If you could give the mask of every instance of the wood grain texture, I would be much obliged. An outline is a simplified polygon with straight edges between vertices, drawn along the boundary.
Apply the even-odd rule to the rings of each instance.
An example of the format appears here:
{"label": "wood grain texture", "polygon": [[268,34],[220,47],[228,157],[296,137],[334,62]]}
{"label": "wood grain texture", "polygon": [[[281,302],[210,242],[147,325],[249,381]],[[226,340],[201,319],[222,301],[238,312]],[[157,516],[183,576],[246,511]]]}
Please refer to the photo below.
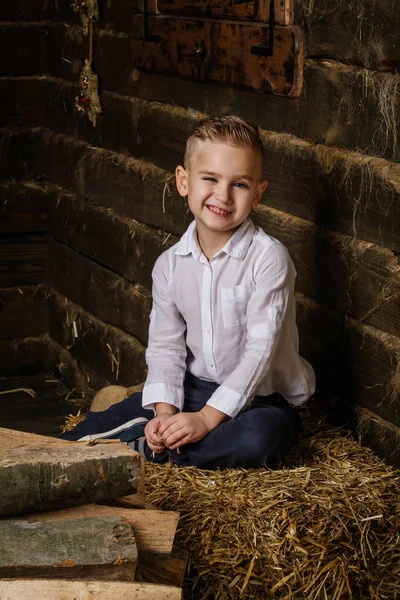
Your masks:
{"label": "wood grain texture", "polygon": [[[133,508],[124,508],[116,506],[102,506],[95,504],[86,504],[81,506],[43,512],[23,516],[24,521],[33,522],[63,522],[80,519],[83,521],[89,518],[117,517],[129,523],[133,530],[136,545],[139,551],[150,553],[171,553],[179,516],[179,513],[173,511],[149,510]],[[166,583],[164,580],[157,583]],[[179,586],[182,584],[174,584]]]}
{"label": "wood grain texture", "polygon": [[116,596],[120,600],[182,600],[182,590],[175,587],[146,583],[81,581],[59,580],[15,580],[11,581],[0,581],[0,596],[2,600],[19,600],[28,596],[32,600],[62,600],[72,597],[76,600],[88,600],[92,598],[99,600],[115,600]]}
{"label": "wood grain texture", "polygon": [[189,20],[178,18],[171,18],[160,16],[149,16],[149,29],[153,35],[158,35],[162,40],[158,43],[147,42],[143,40],[143,17],[135,16],[132,40],[132,53],[135,58],[134,67],[157,73],[163,73],[188,78],[245,86],[279,95],[299,96],[302,88],[303,65],[302,38],[301,30],[295,26],[279,27],[274,28],[274,53],[271,57],[255,56],[251,51],[251,46],[265,46],[269,37],[269,30],[267,26],[212,20]]}
{"label": "wood grain texture", "polygon": [[55,238],[122,276],[129,281],[138,283],[148,289],[151,289],[151,271],[155,261],[162,252],[175,242],[174,237],[157,230],[153,230],[131,219],[121,217],[113,211],[100,207],[96,207],[75,196],[65,194],[59,197],[59,202],[55,201],[55,209],[50,213],[51,230]]}
{"label": "wood grain texture", "polygon": [[189,553],[175,546],[170,554],[149,552],[143,552],[139,551],[139,558],[138,571],[143,581],[151,583],[160,583],[182,587],[189,560]]}
{"label": "wood grain texture", "polygon": [[398,467],[400,466],[400,448],[399,444],[400,428],[368,409],[356,405],[346,406],[349,411],[353,426],[358,436],[359,442],[373,449],[379,456],[384,457],[389,464]]}
{"label": "wood grain texture", "polygon": [[145,360],[145,347],[133,337],[116,328],[101,321],[64,296],[53,291],[49,299],[50,325],[50,335],[59,343],[69,351],[73,358],[89,366],[99,375],[112,383],[129,386],[140,383],[145,380],[147,370]]}
{"label": "wood grain texture", "polygon": [[118,328],[132,335],[142,343],[147,345],[149,318],[151,307],[151,293],[138,284],[132,284],[122,277],[85,256],[63,244],[53,242],[50,247],[49,257],[47,269],[47,281],[49,285],[102,321]]}
{"label": "wood grain texture", "polygon": [[[96,70],[102,80],[102,89],[171,104],[189,106],[193,109],[213,114],[220,112],[239,114],[256,122],[263,128],[289,133],[331,146],[358,148],[371,155],[379,155],[399,161],[399,150],[395,143],[395,135],[399,126],[398,93],[398,74],[389,72],[374,72],[361,66],[344,64],[329,58],[321,57],[306,61],[304,77],[304,94],[295,102],[287,98],[235,89],[228,85],[220,86],[164,76],[143,72],[138,79],[134,73],[136,57],[132,52],[128,35],[105,29],[96,28],[95,42]],[[46,38],[46,46],[42,53],[34,43],[25,70],[17,52],[10,55],[8,42],[4,47],[4,75],[50,74],[76,83],[83,61],[86,49],[80,26],[67,28],[55,25],[47,29],[46,34],[38,34],[37,39]],[[18,48],[25,45],[24,28],[15,29],[8,34]],[[392,123],[386,122],[383,110],[385,96],[390,97],[390,112],[393,116]],[[29,102],[21,94],[14,99],[26,106]],[[52,110],[57,110],[57,94]],[[44,106],[45,102],[38,102],[36,107]],[[214,102],[217,93],[218,103]]]}
{"label": "wood grain texture", "polygon": [[400,338],[391,335],[353,319],[345,317],[334,311],[329,311],[307,298],[297,295],[297,320],[301,343],[301,352],[313,365],[317,373],[318,388],[329,405],[329,397],[337,397],[342,402],[354,403],[369,409],[395,424],[400,426],[400,407],[398,389],[398,368],[400,353]]}
{"label": "wood grain texture", "polygon": [[119,516],[108,516],[106,517],[90,517],[83,519],[74,519],[43,522],[0,520],[0,533],[2,541],[2,552],[0,558],[0,578],[35,577],[108,580],[118,580],[133,581],[138,557],[134,534],[129,523]]}
{"label": "wood grain texture", "polygon": [[116,498],[122,494],[136,491],[140,474],[140,456],[123,444],[96,445],[59,443],[50,445],[24,446],[2,452],[0,460],[0,515],[3,516],[83,504],[87,502]]}
{"label": "wood grain texture", "polygon": [[7,287],[29,285],[42,283],[44,279],[48,237],[42,234],[28,234],[19,235],[2,235],[0,238],[0,287]]}
{"label": "wood grain texture", "polygon": [[[262,131],[266,155],[264,175],[270,182],[263,202],[269,206],[315,223],[321,228],[332,229],[400,252],[400,227],[398,206],[400,193],[398,181],[400,176],[399,167],[384,159],[374,159],[359,152],[350,152],[307,142],[293,135]],[[95,133],[86,131],[86,122],[72,113],[66,117],[62,106],[72,107],[75,90],[66,86],[58,92],[58,82],[48,80],[48,95],[62,97],[59,112],[52,111],[49,125],[64,131],[74,122],[73,131],[94,145],[102,144],[124,155],[128,153],[137,157],[138,162],[132,161],[130,169],[135,175],[135,190],[112,163],[112,155],[105,152],[101,161],[98,153],[91,151],[87,160],[80,163],[82,171],[79,193],[91,198],[92,184],[96,193],[96,200],[129,216],[137,193],[143,193],[146,200],[141,205],[143,217],[136,217],[143,222],[157,222],[156,226],[171,231],[179,217],[174,212],[174,188],[169,185],[164,194],[165,183],[154,178],[160,171],[150,171],[146,177],[147,181],[144,190],[140,172],[141,157],[171,172],[182,160],[185,141],[190,131],[203,114],[107,92],[103,94],[103,111],[101,125]],[[147,200],[151,195],[159,197],[160,202],[152,205],[155,215],[147,208]],[[63,164],[72,169],[69,154],[62,155]],[[35,82],[31,81],[32,93],[36,93]],[[30,143],[27,139],[24,145],[26,154]],[[111,177],[116,190],[115,195],[110,185]],[[69,185],[73,182],[73,172],[70,172]],[[18,156],[13,164],[17,167]],[[15,82],[10,82],[11,89]]]}

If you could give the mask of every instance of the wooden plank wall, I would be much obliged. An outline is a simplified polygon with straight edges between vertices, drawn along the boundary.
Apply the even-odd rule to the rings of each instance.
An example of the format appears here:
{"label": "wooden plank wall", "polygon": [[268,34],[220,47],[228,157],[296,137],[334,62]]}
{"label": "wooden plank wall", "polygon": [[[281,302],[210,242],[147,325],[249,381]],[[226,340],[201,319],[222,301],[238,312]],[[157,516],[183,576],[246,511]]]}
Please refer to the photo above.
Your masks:
{"label": "wooden plank wall", "polygon": [[[305,87],[301,97],[293,99],[228,86],[208,84],[137,71],[131,41],[135,0],[112,2],[100,1],[100,18],[94,30],[94,67],[100,79],[102,113],[95,128],[73,107],[80,70],[88,53],[88,43],[76,13],[61,3],[26,2],[5,0],[0,9],[0,57],[4,57],[0,79],[2,160],[0,173],[5,186],[40,186],[40,202],[48,203],[51,240],[46,280],[50,313],[49,340],[73,358],[83,380],[94,388],[110,383],[135,384],[145,377],[144,353],[150,304],[151,268],[157,256],[180,237],[190,220],[186,205],[176,192],[172,174],[182,157],[186,136],[198,119],[207,114],[237,113],[260,124],[267,157],[264,174],[271,184],[253,219],[287,245],[297,267],[298,318],[303,352],[316,367],[321,399],[353,422],[363,440],[392,461],[399,461],[397,438],[400,431],[399,378],[400,337],[400,229],[399,222],[400,158],[399,141],[400,109],[399,41],[400,5],[389,0],[351,1],[297,0],[296,22],[306,34]],[[15,200],[16,212],[24,213],[24,202]],[[38,213],[31,213],[28,218],[39,223]]]}

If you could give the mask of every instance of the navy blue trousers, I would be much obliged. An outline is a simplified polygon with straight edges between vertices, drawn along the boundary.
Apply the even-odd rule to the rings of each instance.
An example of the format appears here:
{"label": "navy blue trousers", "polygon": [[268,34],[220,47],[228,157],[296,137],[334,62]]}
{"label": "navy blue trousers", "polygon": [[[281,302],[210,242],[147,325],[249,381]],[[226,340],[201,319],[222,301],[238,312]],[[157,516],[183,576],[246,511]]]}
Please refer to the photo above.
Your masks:
{"label": "navy blue trousers", "polygon": [[[153,455],[145,442],[144,451],[147,460],[158,463],[172,462],[180,466],[194,466],[205,469],[226,468],[256,468],[261,466],[276,467],[284,456],[296,443],[301,423],[299,415],[279,393],[266,396],[256,396],[250,406],[234,418],[225,421],[199,442],[183,445],[178,451],[166,449],[163,453]],[[144,427],[144,418],[149,420],[153,418],[153,412],[142,408],[142,393],[135,393],[119,403],[100,413],[89,413],[85,420],[72,431],[62,435],[64,439],[76,440],[87,434],[103,431],[108,431],[118,427],[129,421],[139,421],[122,434],[116,433],[106,437],[118,437],[123,441],[129,442],[137,436],[140,427]],[[217,383],[203,381],[187,372],[184,387],[185,397],[184,412],[196,412],[201,410],[218,387]]]}

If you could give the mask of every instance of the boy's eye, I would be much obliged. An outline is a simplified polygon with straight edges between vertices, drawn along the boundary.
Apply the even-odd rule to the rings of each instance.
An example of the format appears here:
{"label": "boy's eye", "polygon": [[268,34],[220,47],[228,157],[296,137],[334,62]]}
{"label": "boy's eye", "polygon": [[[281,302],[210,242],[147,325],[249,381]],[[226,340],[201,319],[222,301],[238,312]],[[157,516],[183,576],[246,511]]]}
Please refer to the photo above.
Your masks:
{"label": "boy's eye", "polygon": [[210,181],[215,182],[216,180],[215,178],[207,176],[203,177],[202,179],[206,181]]}
{"label": "boy's eye", "polygon": [[248,187],[248,185],[246,183],[242,182],[235,182],[234,186],[240,188],[247,189]]}

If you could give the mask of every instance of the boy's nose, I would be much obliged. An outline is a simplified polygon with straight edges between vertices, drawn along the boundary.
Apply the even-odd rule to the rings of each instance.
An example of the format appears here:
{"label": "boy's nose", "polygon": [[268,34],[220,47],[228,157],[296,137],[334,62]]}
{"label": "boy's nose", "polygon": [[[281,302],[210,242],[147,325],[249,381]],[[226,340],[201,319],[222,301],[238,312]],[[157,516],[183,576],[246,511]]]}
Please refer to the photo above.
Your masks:
{"label": "boy's nose", "polygon": [[229,186],[224,185],[220,185],[215,191],[215,195],[216,199],[222,203],[229,203],[232,201],[231,194]]}

